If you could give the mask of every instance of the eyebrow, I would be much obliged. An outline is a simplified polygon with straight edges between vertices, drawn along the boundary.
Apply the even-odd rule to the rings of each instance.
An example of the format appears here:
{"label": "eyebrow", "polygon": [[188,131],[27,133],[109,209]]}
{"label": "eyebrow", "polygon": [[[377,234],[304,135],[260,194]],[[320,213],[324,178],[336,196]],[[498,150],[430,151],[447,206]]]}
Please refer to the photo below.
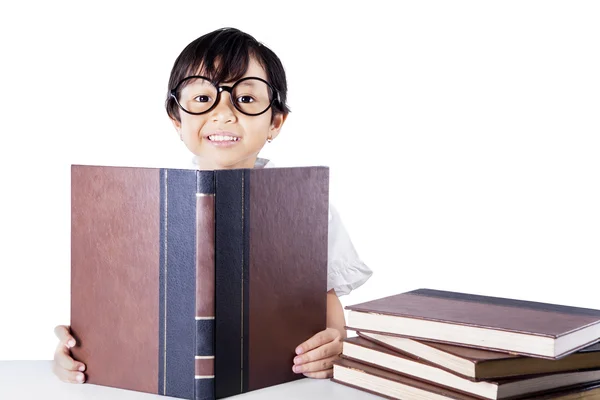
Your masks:
{"label": "eyebrow", "polygon": [[198,78],[193,80],[194,84],[198,84],[198,83],[202,85],[211,85],[210,81],[203,79]]}
{"label": "eyebrow", "polygon": [[247,80],[247,81],[240,82],[238,86],[255,86],[256,84],[256,82],[252,80]]}

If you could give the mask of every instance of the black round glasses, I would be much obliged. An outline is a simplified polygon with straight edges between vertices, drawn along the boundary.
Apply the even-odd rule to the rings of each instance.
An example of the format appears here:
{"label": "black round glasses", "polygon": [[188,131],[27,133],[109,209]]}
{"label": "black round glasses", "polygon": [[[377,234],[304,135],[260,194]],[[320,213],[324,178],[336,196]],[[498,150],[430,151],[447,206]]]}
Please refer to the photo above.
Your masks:
{"label": "black round glasses", "polygon": [[189,76],[180,81],[177,85],[170,93],[180,108],[187,113],[194,115],[200,115],[208,112],[216,107],[220,99],[221,93],[225,91],[229,92],[231,102],[236,109],[245,115],[256,116],[263,114],[273,105],[276,100],[279,101],[279,95],[272,85],[263,79],[256,77],[247,77],[239,80],[231,86],[219,86],[215,84],[209,79],[203,76]]}

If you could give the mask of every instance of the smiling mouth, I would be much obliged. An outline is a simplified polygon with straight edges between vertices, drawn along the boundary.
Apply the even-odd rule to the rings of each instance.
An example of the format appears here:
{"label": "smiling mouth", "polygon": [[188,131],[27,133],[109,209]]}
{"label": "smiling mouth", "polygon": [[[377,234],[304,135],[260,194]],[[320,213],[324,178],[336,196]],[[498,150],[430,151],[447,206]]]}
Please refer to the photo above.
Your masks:
{"label": "smiling mouth", "polygon": [[241,138],[232,136],[224,135],[211,135],[207,137],[210,141],[219,142],[236,142],[240,140],[240,139]]}

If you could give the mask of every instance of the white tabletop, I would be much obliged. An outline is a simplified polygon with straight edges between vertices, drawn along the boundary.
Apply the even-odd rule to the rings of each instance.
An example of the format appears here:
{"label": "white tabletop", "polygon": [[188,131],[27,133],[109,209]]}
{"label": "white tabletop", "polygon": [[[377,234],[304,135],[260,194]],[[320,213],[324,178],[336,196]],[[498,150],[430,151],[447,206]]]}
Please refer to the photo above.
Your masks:
{"label": "white tabletop", "polygon": [[[88,384],[74,384],[64,383],[54,376],[51,369],[52,361],[0,361],[0,399],[13,400],[108,400],[163,400],[175,398]],[[382,400],[379,397],[323,379],[302,379],[300,380],[231,397],[231,399],[250,400],[307,400],[317,400],[321,399],[334,400]]]}

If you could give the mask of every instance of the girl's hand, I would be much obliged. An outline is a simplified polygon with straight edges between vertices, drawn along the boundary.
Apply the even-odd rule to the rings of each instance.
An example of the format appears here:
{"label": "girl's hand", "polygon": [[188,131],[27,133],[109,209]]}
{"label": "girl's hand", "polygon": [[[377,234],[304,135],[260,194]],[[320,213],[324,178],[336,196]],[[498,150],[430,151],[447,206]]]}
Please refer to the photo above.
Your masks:
{"label": "girl's hand", "polygon": [[331,378],[333,375],[333,366],[332,362],[337,359],[342,352],[342,342],[343,338],[341,334],[337,329],[329,328],[318,333],[308,340],[297,347],[296,352],[298,356],[294,358],[293,372],[298,373],[303,373],[306,377],[313,378]]}
{"label": "girl's hand", "polygon": [[58,378],[64,382],[71,383],[81,383],[85,382],[85,374],[82,372],[86,370],[86,365],[73,359],[70,354],[70,348],[74,347],[76,343],[75,339],[70,335],[69,326],[60,325],[55,327],[54,331],[59,340],[59,342],[54,355],[53,372]]}

